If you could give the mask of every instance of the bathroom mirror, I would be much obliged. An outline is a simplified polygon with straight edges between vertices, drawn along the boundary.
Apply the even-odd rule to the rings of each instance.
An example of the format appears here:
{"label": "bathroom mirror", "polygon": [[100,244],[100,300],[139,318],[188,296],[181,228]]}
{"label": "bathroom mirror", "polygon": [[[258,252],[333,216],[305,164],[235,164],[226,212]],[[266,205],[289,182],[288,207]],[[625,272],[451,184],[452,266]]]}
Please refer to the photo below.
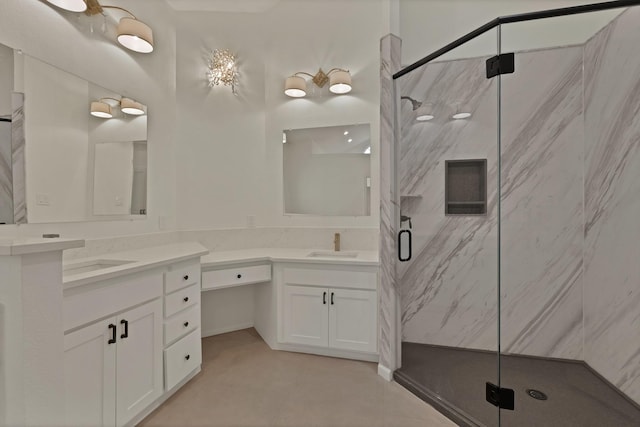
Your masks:
{"label": "bathroom mirror", "polygon": [[337,126],[283,130],[283,182],[284,214],[292,214],[342,216],[370,216],[371,171],[370,160],[371,143],[369,123]]}
{"label": "bathroom mirror", "polygon": [[[12,51],[13,65],[12,85],[0,84],[0,99],[13,92],[24,93],[24,130],[27,222],[34,223],[126,219],[140,218],[146,216],[147,122],[147,107],[132,100],[137,115],[124,113],[123,96],[30,56]],[[96,117],[92,113],[101,112],[112,117]],[[0,62],[0,74],[6,68]],[[4,208],[6,199],[0,199]]]}

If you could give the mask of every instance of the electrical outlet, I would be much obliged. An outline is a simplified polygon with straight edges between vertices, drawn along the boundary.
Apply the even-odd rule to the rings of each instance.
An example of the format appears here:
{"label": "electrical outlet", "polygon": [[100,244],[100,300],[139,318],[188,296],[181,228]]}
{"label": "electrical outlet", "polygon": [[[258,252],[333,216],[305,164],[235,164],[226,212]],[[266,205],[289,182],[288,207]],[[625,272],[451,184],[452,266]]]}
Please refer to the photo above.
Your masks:
{"label": "electrical outlet", "polygon": [[36,205],[41,206],[48,206],[50,205],[49,196],[46,194],[41,193],[37,193],[36,196]]}

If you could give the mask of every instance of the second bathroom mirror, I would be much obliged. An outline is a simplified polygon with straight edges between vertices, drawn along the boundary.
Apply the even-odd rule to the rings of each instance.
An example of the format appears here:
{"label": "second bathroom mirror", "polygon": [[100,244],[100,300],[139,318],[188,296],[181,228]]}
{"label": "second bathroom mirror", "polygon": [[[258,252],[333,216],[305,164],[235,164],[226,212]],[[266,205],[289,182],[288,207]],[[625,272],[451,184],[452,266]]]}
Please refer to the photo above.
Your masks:
{"label": "second bathroom mirror", "polygon": [[284,211],[285,215],[293,214],[337,216],[369,216],[371,199],[371,168],[370,164],[371,140],[369,123],[337,126],[283,130],[283,185]]}

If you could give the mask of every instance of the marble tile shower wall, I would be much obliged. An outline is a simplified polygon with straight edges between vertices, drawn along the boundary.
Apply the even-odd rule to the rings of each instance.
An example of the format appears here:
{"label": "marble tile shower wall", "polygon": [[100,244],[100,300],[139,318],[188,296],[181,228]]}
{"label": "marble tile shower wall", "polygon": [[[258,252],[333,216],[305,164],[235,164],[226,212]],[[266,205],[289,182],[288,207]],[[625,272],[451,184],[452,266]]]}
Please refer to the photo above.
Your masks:
{"label": "marble tile shower wall", "polygon": [[[501,259],[501,343],[503,352],[583,360],[640,404],[640,228],[636,222],[640,211],[640,42],[640,8],[628,10],[583,46],[516,53],[516,73],[502,78]],[[497,349],[497,169],[497,95],[496,82],[484,79],[484,58],[464,60],[433,63],[399,81],[402,94],[439,103],[456,99],[471,99],[472,120],[458,122],[444,119],[418,124],[411,116],[411,105],[403,102],[399,169],[402,214],[412,216],[414,239],[413,261],[398,266],[403,341],[492,350]],[[488,205],[486,217],[453,217],[444,215],[444,160],[486,158],[488,162]]]}
{"label": "marble tile shower wall", "polygon": [[585,206],[584,297],[585,361],[611,382],[640,404],[640,226],[638,222],[640,215],[640,42],[640,6],[628,10],[585,46]]}

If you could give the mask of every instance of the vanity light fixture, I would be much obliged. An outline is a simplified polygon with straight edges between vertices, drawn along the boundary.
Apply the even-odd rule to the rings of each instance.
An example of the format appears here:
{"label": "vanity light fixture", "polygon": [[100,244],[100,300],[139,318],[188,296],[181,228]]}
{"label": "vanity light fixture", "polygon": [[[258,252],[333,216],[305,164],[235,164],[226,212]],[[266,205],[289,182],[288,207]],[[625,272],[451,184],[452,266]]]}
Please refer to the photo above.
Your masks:
{"label": "vanity light fixture", "polygon": [[231,86],[232,91],[235,95],[235,87],[238,82],[238,76],[236,62],[236,57],[232,52],[227,49],[216,49],[212,51],[207,59],[207,76],[209,83],[209,87],[217,86],[220,85]]}
{"label": "vanity light fixture", "polygon": [[50,3],[60,8],[73,12],[83,12],[87,9],[87,5],[84,0],[46,0]]}
{"label": "vanity light fixture", "polygon": [[109,100],[120,106],[120,110],[125,114],[138,116],[145,114],[144,106],[140,103],[129,98],[123,98],[119,100],[111,97],[105,97],[91,103],[91,109],[90,114],[96,117],[103,118],[113,118],[112,105],[108,102]]}
{"label": "vanity light fixture", "polygon": [[341,68],[332,68],[329,72],[325,73],[321,68],[315,75],[309,73],[300,71],[295,73],[286,79],[284,93],[288,96],[296,98],[304,97],[307,93],[306,80],[301,75],[311,77],[311,81],[317,86],[322,88],[329,82],[329,90],[335,94],[344,94],[350,92],[352,88],[351,76],[349,71]]}
{"label": "vanity light fixture", "polygon": [[91,104],[91,110],[90,114],[96,117],[101,118],[112,118],[113,116],[110,104],[102,101],[92,101]]}
{"label": "vanity light fixture", "polygon": [[149,53],[153,51],[154,46],[152,29],[146,24],[138,19],[128,10],[118,6],[102,5],[96,0],[45,0],[48,2],[64,9],[75,12],[83,12],[90,17],[97,14],[104,14],[104,9],[116,9],[131,15],[121,18],[117,27],[117,39],[120,44],[130,50],[141,53]]}

